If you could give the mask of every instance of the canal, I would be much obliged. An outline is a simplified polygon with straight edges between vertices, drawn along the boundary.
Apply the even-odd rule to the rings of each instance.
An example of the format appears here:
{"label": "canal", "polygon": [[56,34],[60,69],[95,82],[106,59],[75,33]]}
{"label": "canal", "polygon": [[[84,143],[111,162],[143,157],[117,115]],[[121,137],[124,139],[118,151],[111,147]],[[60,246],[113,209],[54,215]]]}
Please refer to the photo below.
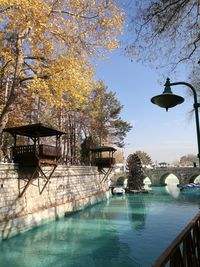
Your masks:
{"label": "canal", "polygon": [[138,266],[146,267],[150,267],[156,259],[161,253],[197,213],[200,207],[200,192],[180,192],[177,187],[169,185],[165,187],[152,187],[150,194],[128,194],[121,196],[112,196],[108,199],[91,207],[67,216],[57,221],[48,223],[39,227],[0,243],[0,267],[104,267],[134,267]]}

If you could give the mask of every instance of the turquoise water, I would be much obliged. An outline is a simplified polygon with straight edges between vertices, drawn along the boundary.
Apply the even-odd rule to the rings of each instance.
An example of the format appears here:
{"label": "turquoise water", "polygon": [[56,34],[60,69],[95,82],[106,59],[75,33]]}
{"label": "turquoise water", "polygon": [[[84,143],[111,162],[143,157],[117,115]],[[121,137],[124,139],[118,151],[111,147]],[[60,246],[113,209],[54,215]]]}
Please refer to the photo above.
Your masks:
{"label": "turquoise water", "polygon": [[200,193],[179,193],[179,189],[175,188],[164,187],[160,188],[156,187],[148,194],[139,194],[120,196],[113,196],[108,200],[67,217],[61,219],[44,225],[0,243],[0,267],[97,267],[130,267],[141,266],[150,267],[160,254],[198,212],[200,207]]}

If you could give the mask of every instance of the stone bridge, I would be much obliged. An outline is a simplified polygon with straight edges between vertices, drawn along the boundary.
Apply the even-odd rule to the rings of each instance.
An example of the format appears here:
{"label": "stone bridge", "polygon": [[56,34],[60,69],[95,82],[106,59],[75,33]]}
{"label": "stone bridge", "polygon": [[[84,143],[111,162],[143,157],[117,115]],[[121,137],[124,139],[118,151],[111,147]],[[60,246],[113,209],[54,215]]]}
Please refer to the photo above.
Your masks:
{"label": "stone bridge", "polygon": [[[181,185],[193,182],[200,174],[200,169],[196,167],[170,167],[172,168],[166,167],[159,167],[161,168],[149,169],[144,169],[145,177],[148,177],[150,180],[152,184],[165,184],[165,181],[167,177],[171,174],[175,175],[179,181],[179,185],[180,183]],[[124,172],[121,172],[117,173],[113,173],[112,177],[111,175],[111,180],[116,181],[120,179],[124,179],[122,177],[126,178],[126,173]]]}

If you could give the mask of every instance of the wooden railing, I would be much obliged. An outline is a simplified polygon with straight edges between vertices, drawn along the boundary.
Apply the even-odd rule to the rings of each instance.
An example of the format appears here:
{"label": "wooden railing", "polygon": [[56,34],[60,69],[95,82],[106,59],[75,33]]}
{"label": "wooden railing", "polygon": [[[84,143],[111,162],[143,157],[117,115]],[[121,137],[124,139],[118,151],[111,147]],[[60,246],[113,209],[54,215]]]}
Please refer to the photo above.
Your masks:
{"label": "wooden railing", "polygon": [[61,155],[61,147],[57,147],[48,145],[45,145],[41,144],[43,145],[39,145],[39,155],[42,156],[58,157],[62,156]]}
{"label": "wooden railing", "polygon": [[35,153],[41,156],[55,156],[53,157],[60,156],[61,154],[61,148],[59,147],[49,146],[51,145],[44,145],[42,144],[38,146],[30,145],[19,146],[13,147],[13,152],[14,156],[16,156],[29,153]]}
{"label": "wooden railing", "polygon": [[20,155],[26,153],[35,153],[35,146],[31,145],[25,145],[21,146],[16,146],[12,148],[14,156],[15,155]]}
{"label": "wooden railing", "polygon": [[94,165],[99,167],[100,168],[110,168],[114,166],[115,162],[115,158],[108,157],[106,158],[95,158],[93,162]]}
{"label": "wooden railing", "polygon": [[38,166],[36,165],[40,164],[44,164],[49,165],[57,163],[61,156],[61,148],[48,145],[40,144],[42,145],[35,145],[17,146],[13,147],[12,158],[15,163]]}
{"label": "wooden railing", "polygon": [[176,238],[172,243],[163,253],[156,261],[152,267],[162,267],[166,266],[175,267],[199,267],[200,265],[200,213],[198,213],[195,217],[187,226]]}

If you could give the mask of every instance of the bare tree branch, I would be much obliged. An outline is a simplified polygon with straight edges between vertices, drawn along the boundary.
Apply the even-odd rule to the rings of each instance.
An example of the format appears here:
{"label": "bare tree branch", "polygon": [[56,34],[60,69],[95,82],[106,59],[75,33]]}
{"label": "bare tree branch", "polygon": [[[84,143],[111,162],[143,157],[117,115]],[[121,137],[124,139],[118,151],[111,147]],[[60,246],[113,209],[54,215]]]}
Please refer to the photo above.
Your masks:
{"label": "bare tree branch", "polygon": [[52,13],[58,13],[67,14],[71,16],[78,17],[85,19],[93,19],[99,17],[99,13],[96,14],[96,15],[88,17],[89,16],[84,16],[77,14],[72,13],[68,11],[60,10],[52,10]]}
{"label": "bare tree branch", "polygon": [[45,57],[31,56],[25,56],[24,59],[27,60],[25,59],[34,60],[43,60],[44,62],[45,58]]}

